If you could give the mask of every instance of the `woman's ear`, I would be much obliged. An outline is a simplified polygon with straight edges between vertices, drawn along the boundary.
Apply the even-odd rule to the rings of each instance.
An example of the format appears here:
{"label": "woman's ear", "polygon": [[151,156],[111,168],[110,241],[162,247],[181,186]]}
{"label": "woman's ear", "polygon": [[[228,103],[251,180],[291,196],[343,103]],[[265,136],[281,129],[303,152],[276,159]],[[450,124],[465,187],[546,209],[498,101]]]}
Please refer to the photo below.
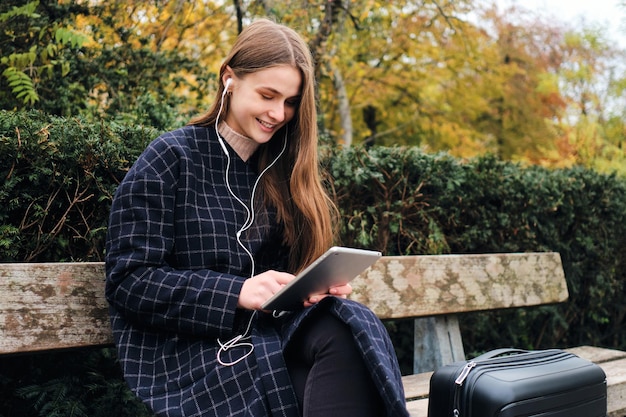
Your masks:
{"label": "woman's ear", "polygon": [[222,82],[225,87],[226,91],[227,90],[234,80],[234,73],[230,67],[228,66],[227,65],[222,75]]}

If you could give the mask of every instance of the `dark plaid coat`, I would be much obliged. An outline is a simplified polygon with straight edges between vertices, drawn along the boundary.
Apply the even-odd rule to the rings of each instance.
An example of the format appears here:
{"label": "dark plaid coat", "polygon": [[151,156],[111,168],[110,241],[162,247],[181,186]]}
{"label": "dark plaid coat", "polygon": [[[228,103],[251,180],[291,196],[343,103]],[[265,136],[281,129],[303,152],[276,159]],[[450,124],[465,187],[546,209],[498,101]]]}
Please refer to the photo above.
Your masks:
{"label": "dark plaid coat", "polygon": [[[118,187],[111,210],[106,253],[106,295],[109,302],[114,336],[126,380],[133,391],[160,416],[300,416],[282,353],[293,332],[314,307],[277,320],[264,313],[249,313],[236,308],[242,282],[251,274],[251,260],[237,243],[235,235],[246,218],[245,208],[231,196],[225,185],[226,156],[218,144],[214,128],[185,127],[163,135],[150,144]],[[351,327],[387,406],[389,416],[405,416],[404,396],[395,356],[385,330],[372,312],[357,303],[332,297],[325,300],[332,312]],[[270,269],[285,270],[286,248],[281,246],[281,231],[274,221],[274,212],[261,211],[243,240],[255,256],[255,274]],[[255,347],[252,354],[233,366],[224,366],[217,363],[218,344],[244,332],[252,314],[251,341]],[[251,189],[257,176],[253,163],[245,163],[231,151],[230,182],[233,192],[245,202],[249,202]],[[246,347],[232,349],[222,356],[223,360],[236,359],[246,353]]]}

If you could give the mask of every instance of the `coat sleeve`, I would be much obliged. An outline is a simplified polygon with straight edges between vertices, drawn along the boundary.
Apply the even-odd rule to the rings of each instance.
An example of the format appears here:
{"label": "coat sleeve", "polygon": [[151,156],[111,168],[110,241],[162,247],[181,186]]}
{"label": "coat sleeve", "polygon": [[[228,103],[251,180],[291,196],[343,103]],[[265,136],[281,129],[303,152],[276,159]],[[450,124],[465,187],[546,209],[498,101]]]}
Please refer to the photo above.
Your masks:
{"label": "coat sleeve", "polygon": [[231,333],[235,324],[238,298],[245,278],[207,269],[184,269],[175,267],[172,256],[174,250],[175,194],[179,155],[173,155],[176,149],[156,150],[151,146],[138,160],[117,189],[112,205],[108,229],[106,260],[106,297],[111,306],[128,321],[137,326],[146,327],[168,332],[183,333],[200,337],[215,336]]}

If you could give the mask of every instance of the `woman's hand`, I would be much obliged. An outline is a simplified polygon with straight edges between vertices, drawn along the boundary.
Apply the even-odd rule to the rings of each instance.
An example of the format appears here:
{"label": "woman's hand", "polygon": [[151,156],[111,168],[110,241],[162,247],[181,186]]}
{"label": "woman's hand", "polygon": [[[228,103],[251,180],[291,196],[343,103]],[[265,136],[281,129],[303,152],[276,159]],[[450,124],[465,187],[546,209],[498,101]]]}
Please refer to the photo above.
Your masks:
{"label": "woman's hand", "polygon": [[[260,310],[262,305],[285,285],[296,277],[288,273],[270,270],[245,280],[239,296],[238,307],[251,310]],[[303,302],[304,307],[310,307],[329,295],[345,298],[352,292],[352,288],[349,283],[344,285],[336,286],[329,288],[328,293],[313,295]]]}
{"label": "woman's hand", "polygon": [[270,270],[245,280],[239,296],[238,307],[251,310],[260,310],[263,303],[271,297],[285,285],[296,277],[288,273]]}
{"label": "woman's hand", "polygon": [[343,298],[345,298],[352,292],[352,288],[350,284],[346,284],[344,285],[336,286],[329,289],[327,294],[320,294],[314,295],[304,302],[304,306],[307,307],[311,306],[324,298],[329,295],[336,296]]}

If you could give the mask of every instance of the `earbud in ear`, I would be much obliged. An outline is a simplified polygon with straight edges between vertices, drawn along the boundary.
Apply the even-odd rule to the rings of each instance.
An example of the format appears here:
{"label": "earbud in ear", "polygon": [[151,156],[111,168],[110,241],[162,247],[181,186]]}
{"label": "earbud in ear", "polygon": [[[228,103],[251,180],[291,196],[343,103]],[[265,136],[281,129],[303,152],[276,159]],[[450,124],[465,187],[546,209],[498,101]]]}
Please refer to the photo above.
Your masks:
{"label": "earbud in ear", "polygon": [[225,86],[225,90],[228,90],[229,87],[232,83],[232,78],[228,78],[226,81]]}

